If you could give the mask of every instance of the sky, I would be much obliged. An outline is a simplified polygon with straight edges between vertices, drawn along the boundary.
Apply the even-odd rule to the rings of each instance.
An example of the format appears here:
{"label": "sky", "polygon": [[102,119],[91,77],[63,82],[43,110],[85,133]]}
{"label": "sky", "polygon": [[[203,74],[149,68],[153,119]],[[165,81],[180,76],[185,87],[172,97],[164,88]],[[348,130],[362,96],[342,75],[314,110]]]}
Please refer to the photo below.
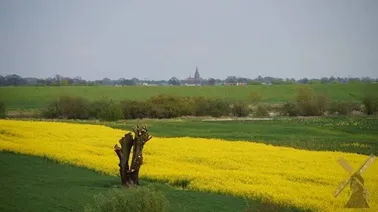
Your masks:
{"label": "sky", "polygon": [[157,1],[123,0],[0,0],[0,75],[15,74],[25,77],[51,77],[57,74],[69,77],[80,76],[85,79],[92,80],[108,77],[112,79],[136,77],[140,79],[159,80],[174,77],[182,79],[193,75],[197,65],[202,78],[212,77],[224,79],[228,76],[254,78],[260,75],[285,78],[318,78],[326,76],[345,77],[371,77],[378,78],[378,0],[189,0],[161,0]]}

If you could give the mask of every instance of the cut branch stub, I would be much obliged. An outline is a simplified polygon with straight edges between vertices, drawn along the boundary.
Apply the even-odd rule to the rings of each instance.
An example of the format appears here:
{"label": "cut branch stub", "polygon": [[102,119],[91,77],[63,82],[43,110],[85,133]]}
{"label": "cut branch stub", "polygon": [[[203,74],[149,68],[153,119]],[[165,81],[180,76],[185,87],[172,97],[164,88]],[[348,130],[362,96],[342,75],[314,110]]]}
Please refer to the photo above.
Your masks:
{"label": "cut branch stub", "polygon": [[[121,148],[117,144],[113,147],[118,157],[120,162],[119,161],[120,174],[122,185],[128,187],[136,184],[139,185],[139,172],[140,168],[143,163],[143,156],[142,151],[145,144],[148,141],[153,137],[148,134],[147,126],[138,127],[133,128],[134,134],[135,134],[134,139],[131,133],[125,134],[125,136],[120,139],[119,142],[121,144]],[[129,167],[129,161],[131,150],[133,147],[133,153],[130,165]]]}

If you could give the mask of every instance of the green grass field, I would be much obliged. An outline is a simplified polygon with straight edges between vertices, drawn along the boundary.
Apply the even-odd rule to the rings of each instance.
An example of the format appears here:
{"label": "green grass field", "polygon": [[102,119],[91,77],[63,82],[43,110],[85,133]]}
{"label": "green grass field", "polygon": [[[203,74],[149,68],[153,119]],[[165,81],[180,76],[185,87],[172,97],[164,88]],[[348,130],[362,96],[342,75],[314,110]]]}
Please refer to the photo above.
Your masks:
{"label": "green grass field", "polygon": [[[83,211],[85,205],[93,202],[93,196],[97,194],[102,193],[115,186],[119,186],[120,182],[119,178],[112,176],[103,175],[89,170],[68,165],[58,164],[50,160],[38,157],[15,154],[7,152],[0,151],[0,168],[1,172],[0,179],[0,211],[6,212],[31,211]],[[191,191],[179,189],[164,184],[143,180],[140,185],[152,184],[156,189],[162,191],[170,202],[171,210],[175,212],[196,211],[223,211],[227,212],[242,211],[245,207],[245,201],[240,198],[211,193]],[[260,202],[249,200],[250,206],[257,208]],[[282,211],[296,211],[296,209],[288,209],[282,208]]]}
{"label": "green grass field", "polygon": [[[101,124],[120,129],[130,130],[137,124],[146,124],[152,136],[163,137],[191,137],[218,138],[228,140],[242,140],[258,142],[279,146],[288,146],[301,149],[339,151],[357,153],[368,155],[373,154],[378,155],[378,118],[354,117],[346,117],[287,118],[279,118],[271,120],[227,121],[204,121],[200,119],[140,120],[130,120],[115,122],[60,120],[66,122]],[[120,184],[119,178],[100,174],[89,170],[72,166],[59,164],[47,159],[4,152],[0,152],[0,179],[2,183],[0,187],[0,211],[41,211],[41,209],[49,211],[82,211],[84,205],[91,201],[94,195]],[[261,93],[264,103],[278,103],[294,99],[296,86],[292,85],[276,85],[278,86],[214,87],[106,87],[0,87],[0,101],[4,101],[9,110],[35,110],[45,106],[56,97],[62,95],[73,95],[86,97],[91,100],[109,97],[115,100],[133,99],[141,100],[157,94],[165,93],[181,95],[217,97],[247,100],[250,92],[257,91]],[[167,185],[161,182],[154,182],[144,179],[141,183],[153,185],[159,190],[163,191],[170,202],[172,211],[243,211],[245,204],[244,199],[212,193],[208,193],[184,190]],[[378,84],[355,85],[312,85],[315,90],[328,93],[335,100],[341,100],[360,101],[364,94],[370,92],[378,90]],[[257,207],[259,200],[252,200],[252,207]]]}
{"label": "green grass field", "polygon": [[[26,109],[38,109],[45,106],[55,98],[62,95],[82,96],[94,101],[103,97],[108,97],[117,101],[128,99],[141,100],[151,97],[151,96],[164,93],[169,94],[185,96],[198,96],[228,98],[242,100],[248,100],[249,94],[254,91],[259,92],[262,97],[262,101],[268,103],[280,103],[293,100],[295,96],[297,88],[304,85],[253,85],[249,86],[212,86],[192,87],[178,86],[174,87],[166,86],[149,87],[145,86],[116,87],[112,86],[73,86],[51,87],[40,87],[36,86],[22,87],[0,87],[0,101],[4,102],[9,110]],[[343,100],[358,101],[368,92],[378,91],[378,84],[331,84],[327,85],[318,84],[314,85],[310,85],[316,91],[327,93],[334,100]]]}

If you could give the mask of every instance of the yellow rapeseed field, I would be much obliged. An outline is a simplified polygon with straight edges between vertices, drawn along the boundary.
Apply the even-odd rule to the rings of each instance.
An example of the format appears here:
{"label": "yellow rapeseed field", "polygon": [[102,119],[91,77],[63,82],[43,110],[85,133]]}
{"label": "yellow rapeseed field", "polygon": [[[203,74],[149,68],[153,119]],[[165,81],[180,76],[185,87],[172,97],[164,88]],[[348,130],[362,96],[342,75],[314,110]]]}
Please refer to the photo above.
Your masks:
{"label": "yellow rapeseed field", "polygon": [[[350,194],[349,186],[338,198],[333,198],[333,191],[337,188],[339,183],[349,175],[336,161],[341,155],[356,169],[368,156],[338,152],[314,151],[307,151],[248,142],[232,142],[213,139],[191,138],[159,138],[155,137],[146,144],[144,151],[144,164],[141,170],[141,176],[173,182],[183,180],[191,181],[187,188],[203,191],[221,192],[239,196],[258,197],[268,198],[278,203],[294,205],[303,208],[310,208],[325,211],[341,211]],[[24,121],[0,120],[0,150],[8,150],[22,153],[49,157],[61,161],[83,166],[113,175],[118,175],[118,159],[112,148],[126,132],[121,130],[95,125]],[[370,192],[370,211],[378,211],[378,165],[376,161],[364,174],[365,184]]]}

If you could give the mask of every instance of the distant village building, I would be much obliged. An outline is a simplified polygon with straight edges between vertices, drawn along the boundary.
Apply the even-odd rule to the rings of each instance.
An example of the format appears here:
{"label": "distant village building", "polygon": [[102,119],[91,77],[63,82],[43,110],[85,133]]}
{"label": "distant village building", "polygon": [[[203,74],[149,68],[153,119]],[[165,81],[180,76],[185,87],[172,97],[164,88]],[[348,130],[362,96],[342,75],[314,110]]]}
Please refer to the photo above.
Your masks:
{"label": "distant village building", "polygon": [[196,85],[201,85],[202,78],[200,76],[198,69],[198,68],[197,66],[195,72],[194,77],[189,76],[188,78],[184,80],[185,85],[191,86]]}
{"label": "distant village building", "polygon": [[222,84],[225,85],[229,85],[240,86],[244,86],[247,84],[243,82],[239,82],[229,83],[225,82],[225,83]]}

